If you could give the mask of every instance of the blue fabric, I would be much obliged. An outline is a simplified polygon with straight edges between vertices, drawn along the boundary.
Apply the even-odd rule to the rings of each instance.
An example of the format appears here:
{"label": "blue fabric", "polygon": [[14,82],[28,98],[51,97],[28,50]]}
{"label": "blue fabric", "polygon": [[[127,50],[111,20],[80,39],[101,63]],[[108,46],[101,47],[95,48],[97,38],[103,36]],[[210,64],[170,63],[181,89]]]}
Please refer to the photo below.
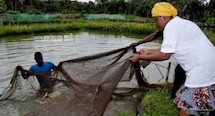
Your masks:
{"label": "blue fabric", "polygon": [[[38,66],[37,64],[31,66],[30,71],[36,74],[50,75],[53,68],[54,69],[56,67],[53,63],[49,62],[43,62],[43,65],[42,66]],[[51,85],[42,79],[37,77],[38,80],[40,85],[40,88],[49,88],[50,86]]]}
{"label": "blue fabric", "polygon": [[175,97],[174,102],[177,106],[177,107],[182,109],[190,114],[194,115],[198,115],[199,116],[203,114],[207,114],[211,111],[214,111],[215,109],[215,84],[210,86],[205,87],[195,88],[189,88],[184,86],[184,85],[180,88],[176,94],[176,99]]}

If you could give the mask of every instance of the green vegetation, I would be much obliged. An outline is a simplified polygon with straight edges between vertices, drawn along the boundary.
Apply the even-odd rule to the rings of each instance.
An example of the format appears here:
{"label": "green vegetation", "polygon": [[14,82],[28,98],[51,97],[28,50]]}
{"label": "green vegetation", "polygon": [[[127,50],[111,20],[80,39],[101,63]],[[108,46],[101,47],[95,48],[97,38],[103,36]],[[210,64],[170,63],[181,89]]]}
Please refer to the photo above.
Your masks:
{"label": "green vegetation", "polygon": [[[3,13],[31,13],[35,14],[58,13],[66,14],[73,13],[91,13],[102,14],[100,13],[109,14],[119,14],[134,15],[144,17],[151,17],[151,9],[156,2],[162,1],[164,0],[95,0],[95,2],[79,2],[75,0],[21,0],[0,0],[0,12]],[[171,2],[178,9],[179,13],[180,16],[188,18],[192,20],[204,22],[209,18],[214,17],[215,15],[214,9],[215,5],[215,1],[214,0],[210,0],[210,2],[206,4],[206,0],[168,0],[168,2]],[[195,10],[197,9],[202,9],[200,10]]]}
{"label": "green vegetation", "polygon": [[[61,20],[51,20],[42,22],[28,21],[18,22],[15,24],[8,24],[4,26],[0,26],[0,36],[14,35],[25,34],[46,33],[47,32],[63,32],[75,30],[94,30],[110,32],[118,32],[122,34],[129,34],[127,33],[133,34],[137,34],[146,35],[154,31],[155,29],[154,24],[150,22],[150,19],[146,18],[142,18],[142,19],[138,17],[139,18],[131,18],[126,21],[120,21],[100,20],[86,20],[79,18],[81,19],[73,19],[67,20],[69,19]],[[203,29],[206,34],[215,45],[215,35],[214,30]],[[138,20],[137,22],[134,20]]]}
{"label": "green vegetation", "polygon": [[213,18],[208,18],[205,23],[206,26],[215,26],[215,17]]}
{"label": "green vegetation", "polygon": [[[176,106],[174,105],[173,101],[170,97],[170,87],[165,84],[163,86],[159,88],[153,89],[146,91],[135,94],[136,97],[137,95],[137,98],[141,98],[141,109],[143,113],[142,115],[145,116],[178,116],[178,110]],[[122,112],[121,111],[120,116],[136,116],[136,112]]]}
{"label": "green vegetation", "polygon": [[153,24],[149,23],[143,24],[145,23],[126,22],[116,22],[105,20],[83,20],[79,19],[81,20],[72,20],[64,22],[46,23],[43,24],[39,23],[19,25],[11,25],[1,26],[0,32],[0,36],[10,35],[23,34],[29,34],[47,32],[58,32],[76,30],[93,30],[106,31],[110,31],[124,33],[144,34],[148,34],[155,30]]}
{"label": "green vegetation", "polygon": [[178,113],[177,110],[176,106],[173,103],[171,98],[170,97],[170,93],[167,88],[160,88],[155,90],[151,90],[147,92],[146,92],[142,99],[142,102],[141,102],[144,114],[144,116],[177,116]]}
{"label": "green vegetation", "polygon": [[215,45],[215,32],[213,31],[212,31],[208,30],[210,31],[205,31],[206,34],[213,44]]}

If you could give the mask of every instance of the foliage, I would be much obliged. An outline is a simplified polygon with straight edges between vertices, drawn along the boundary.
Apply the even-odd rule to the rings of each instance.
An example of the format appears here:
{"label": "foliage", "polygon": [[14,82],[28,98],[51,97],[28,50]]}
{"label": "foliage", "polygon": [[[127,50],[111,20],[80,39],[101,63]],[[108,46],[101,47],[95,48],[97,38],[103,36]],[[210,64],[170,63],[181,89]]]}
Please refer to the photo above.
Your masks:
{"label": "foliage", "polygon": [[4,8],[3,0],[0,0],[0,13],[5,12],[5,6]]}
{"label": "foliage", "polygon": [[142,109],[143,107],[144,116],[177,116],[178,114],[177,108],[176,107],[173,103],[171,97],[170,99],[170,94],[168,90],[169,89],[163,89],[162,88],[155,90],[151,90],[145,93],[145,96],[143,96],[142,101]]}
{"label": "foliage", "polygon": [[[34,13],[66,13],[96,13],[117,14],[130,14],[139,16],[144,17],[151,17],[151,9],[156,2],[163,1],[161,0],[108,0],[96,0],[96,3],[92,2],[87,3],[85,2],[81,2],[66,0],[1,0],[0,3],[0,9],[6,9],[6,12],[9,10],[16,11],[23,13],[29,12]],[[210,0],[210,3],[205,4],[205,0],[165,0],[169,2],[170,2],[176,6],[179,11],[179,15],[182,17],[197,21],[203,21],[207,20],[207,18],[215,16],[214,7],[215,3],[214,0]],[[4,8],[3,7],[4,5],[6,7]],[[197,10],[197,9],[201,9],[202,10]],[[1,10],[4,12],[5,10]]]}
{"label": "foliage", "polygon": [[208,18],[205,23],[207,26],[215,26],[215,17],[211,18]]}
{"label": "foliage", "polygon": [[85,29],[94,30],[115,32],[126,33],[144,34],[148,34],[155,30],[154,26],[150,23],[140,24],[142,23],[128,22],[116,22],[105,20],[90,20],[74,19],[72,20],[56,20],[50,21],[52,22],[47,21],[43,24],[37,23],[29,24],[32,22],[24,22],[29,25],[22,24],[20,25],[15,25],[1,26],[0,31],[0,36],[5,35],[24,34],[36,33],[45,32],[56,32],[70,30],[76,30]]}
{"label": "foliage", "polygon": [[145,17],[143,19],[143,17],[132,15],[126,15],[127,22],[128,21],[133,22],[146,23],[154,23],[152,19],[153,18]]}
{"label": "foliage", "polygon": [[205,31],[206,34],[212,43],[215,45],[215,34],[213,30],[212,31],[208,30],[210,31]]}
{"label": "foliage", "polygon": [[210,16],[215,17],[215,9],[214,11],[215,5],[215,0],[210,0],[210,3],[208,5],[208,9]]}
{"label": "foliage", "polygon": [[76,19],[81,18],[81,14],[75,13],[72,13],[68,14],[62,14],[61,17],[63,19]]}
{"label": "foliage", "polygon": [[18,11],[8,10],[7,13],[13,14],[17,14],[21,12]]}
{"label": "foliage", "polygon": [[[8,26],[1,26],[0,31],[0,36],[5,35],[15,34],[36,33],[40,32],[61,31],[74,30],[85,29],[94,30],[114,32],[119,32],[124,34],[128,33],[137,34],[148,34],[154,31],[155,30],[155,26],[152,22],[151,18],[143,18],[135,16],[130,15],[126,15],[126,21],[119,21],[99,20],[84,20],[80,18],[80,14],[65,14],[61,15],[60,19],[55,19],[43,21],[35,21],[31,20],[27,21],[17,21],[19,22],[11,21],[7,21],[1,22],[1,25],[16,25],[20,28],[13,28],[13,26],[9,26],[7,29]],[[205,33],[209,37],[213,44],[215,44],[215,35],[214,30],[212,27],[211,30],[207,28],[205,31],[204,27],[204,24],[200,22],[200,23],[197,24],[200,25]],[[31,27],[35,25],[33,24],[37,25],[38,28],[34,28],[32,31]],[[22,27],[25,25],[29,25],[30,26],[26,27],[30,29],[28,30]],[[214,21],[214,18],[211,18],[210,21]]]}
{"label": "foliage", "polygon": [[120,111],[119,116],[136,116],[136,114],[134,113],[125,112],[121,112]]}
{"label": "foliage", "polygon": [[[171,95],[169,90],[170,86],[169,84],[165,84],[160,88],[147,90],[147,91],[140,92],[136,94],[135,95],[137,99],[141,98],[141,107],[143,114],[140,115],[144,116],[178,116],[178,110],[172,101],[171,97],[170,99],[170,95]],[[122,111],[124,112],[120,112],[120,116],[136,116],[136,112],[128,112]]]}
{"label": "foliage", "polygon": [[36,9],[32,7],[26,7],[26,13],[33,14],[41,14],[42,12],[41,11]]}

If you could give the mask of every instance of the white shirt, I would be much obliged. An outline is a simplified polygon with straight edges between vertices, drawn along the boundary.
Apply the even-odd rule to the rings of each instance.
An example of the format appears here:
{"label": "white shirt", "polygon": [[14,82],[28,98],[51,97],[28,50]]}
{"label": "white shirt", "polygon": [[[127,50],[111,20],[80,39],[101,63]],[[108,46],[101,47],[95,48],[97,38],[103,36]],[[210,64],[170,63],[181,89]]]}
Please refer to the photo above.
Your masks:
{"label": "white shirt", "polygon": [[215,48],[214,46],[209,40],[206,36],[196,24],[188,20],[180,18],[181,17],[175,17],[167,23],[164,29],[163,35],[164,37],[161,47],[161,52],[166,53],[172,53],[177,62],[179,63],[186,72],[186,77],[185,86],[190,87],[203,87],[215,84]]}

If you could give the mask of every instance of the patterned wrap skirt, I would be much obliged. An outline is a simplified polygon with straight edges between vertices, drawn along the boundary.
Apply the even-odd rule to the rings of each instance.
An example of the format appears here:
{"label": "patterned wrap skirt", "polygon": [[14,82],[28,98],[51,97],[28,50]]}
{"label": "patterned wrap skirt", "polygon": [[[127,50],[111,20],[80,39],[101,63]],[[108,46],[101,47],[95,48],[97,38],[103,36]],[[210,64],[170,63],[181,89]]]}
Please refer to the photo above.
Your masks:
{"label": "patterned wrap skirt", "polygon": [[183,86],[177,91],[175,99],[173,101],[177,106],[179,108],[185,111],[191,115],[200,115],[204,114],[206,115],[215,110],[215,84],[213,84],[213,85],[205,87],[195,88],[191,88]]}

